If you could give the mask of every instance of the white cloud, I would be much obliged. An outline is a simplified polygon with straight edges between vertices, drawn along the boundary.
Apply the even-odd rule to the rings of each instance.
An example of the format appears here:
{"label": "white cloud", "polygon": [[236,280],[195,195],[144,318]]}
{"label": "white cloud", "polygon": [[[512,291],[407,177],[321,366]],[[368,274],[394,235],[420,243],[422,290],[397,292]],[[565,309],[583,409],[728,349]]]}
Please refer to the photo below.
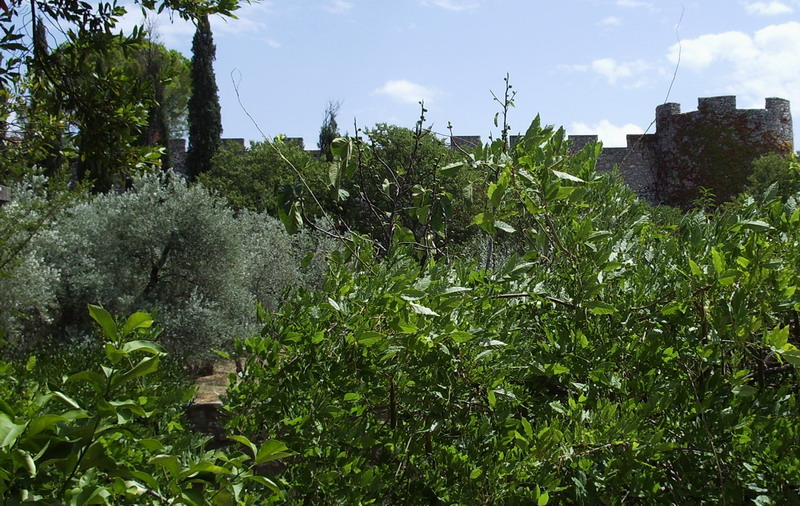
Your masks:
{"label": "white cloud", "polygon": [[441,95],[437,89],[423,86],[404,79],[402,80],[388,80],[382,87],[375,90],[371,93],[381,95],[385,95],[398,102],[415,104],[423,100],[426,104],[433,103],[436,96]]}
{"label": "white cloud", "polygon": [[477,1],[455,0],[429,0],[421,2],[423,5],[434,6],[454,11],[462,11],[476,8],[480,5]]}
{"label": "white cloud", "polygon": [[[790,22],[784,24],[767,26],[751,35],[741,32],[726,32],[718,34],[708,34],[682,42],[681,65],[695,72],[708,75],[719,83],[717,90],[708,90],[740,95],[745,103],[763,102],[764,97],[776,96],[800,102],[800,73],[796,64],[800,59],[800,22]],[[675,64],[678,59],[678,44],[669,48],[668,57]]]}
{"label": "white cloud", "polygon": [[614,125],[608,119],[603,119],[598,123],[591,125],[580,122],[572,122],[569,134],[574,135],[598,135],[599,139],[606,147],[615,146],[627,146],[626,134],[640,134],[644,132],[642,128],[634,124],[627,124],[620,126]]}
{"label": "white cloud", "polygon": [[335,14],[339,14],[347,12],[353,8],[353,3],[343,0],[331,0],[328,5],[324,6],[323,8],[328,11]]}
{"label": "white cloud", "polygon": [[609,27],[613,26],[617,26],[621,24],[621,21],[619,17],[615,16],[610,16],[605,18],[599,22],[600,25]]}
{"label": "white cloud", "polygon": [[[616,85],[619,80],[633,78],[641,75],[651,69],[651,65],[642,59],[629,62],[619,62],[611,58],[595,59],[590,66],[591,70],[601,75],[606,78],[609,84]],[[632,86],[637,86],[641,85],[642,81],[639,81]]]}
{"label": "white cloud", "polygon": [[773,1],[767,2],[760,1],[756,2],[752,2],[745,4],[745,8],[749,14],[764,15],[773,15],[788,14],[793,12],[793,8],[790,6],[780,1]]}

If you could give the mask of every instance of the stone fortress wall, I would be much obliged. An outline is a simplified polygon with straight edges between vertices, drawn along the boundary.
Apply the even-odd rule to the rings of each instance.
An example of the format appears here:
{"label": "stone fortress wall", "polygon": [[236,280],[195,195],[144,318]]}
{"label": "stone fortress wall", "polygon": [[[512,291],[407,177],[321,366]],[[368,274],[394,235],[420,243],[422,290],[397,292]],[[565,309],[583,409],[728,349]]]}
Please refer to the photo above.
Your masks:
{"label": "stone fortress wall", "polygon": [[[687,206],[699,196],[701,187],[708,188],[721,202],[742,189],[751,170],[752,162],[759,157],[771,153],[788,155],[794,151],[792,120],[789,101],[781,98],[766,98],[765,109],[736,109],[736,96],[698,98],[698,110],[682,114],[680,104],[664,103],[656,108],[655,133],[627,135],[627,147],[605,147],[597,163],[598,172],[618,168],[626,183],[643,199],[654,205],[662,204]],[[173,165],[180,170],[185,156],[185,140],[170,140],[170,148]],[[481,141],[481,136],[452,136],[449,140],[451,149],[469,149]],[[572,153],[599,139],[597,135],[570,135]],[[287,142],[294,143],[303,148],[303,138],[288,138]],[[231,139],[226,141],[244,145],[244,139]],[[520,136],[512,136],[510,140],[513,146]]]}

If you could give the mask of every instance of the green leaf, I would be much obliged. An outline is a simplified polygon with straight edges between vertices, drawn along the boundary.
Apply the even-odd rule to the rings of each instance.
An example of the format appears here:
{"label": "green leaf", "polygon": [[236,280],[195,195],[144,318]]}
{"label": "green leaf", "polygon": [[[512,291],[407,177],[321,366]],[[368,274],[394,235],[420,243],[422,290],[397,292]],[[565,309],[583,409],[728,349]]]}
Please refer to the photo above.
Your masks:
{"label": "green leaf", "polygon": [[409,305],[412,311],[418,314],[426,315],[431,316],[439,316],[439,314],[427,307],[417,304],[413,302],[409,302]]}
{"label": "green leaf", "polygon": [[149,465],[155,465],[164,468],[173,478],[178,476],[180,471],[180,463],[177,456],[173,455],[163,454],[152,457],[148,462]]}
{"label": "green leaf", "polygon": [[789,335],[789,327],[788,325],[784,327],[776,327],[765,336],[765,343],[770,346],[779,350],[783,348],[787,344]]}
{"label": "green leaf", "polygon": [[187,470],[182,471],[180,474],[181,478],[190,477],[198,473],[209,473],[227,475],[233,474],[233,471],[227,468],[215,464],[209,461],[199,461],[201,462],[192,463]]}
{"label": "green leaf", "polygon": [[60,422],[66,421],[69,419],[61,415],[51,414],[45,414],[37,417],[30,421],[28,432],[26,433],[26,437],[32,437],[40,433],[53,427]]}
{"label": "green leaf", "polygon": [[491,408],[494,408],[497,402],[495,393],[493,390],[489,390],[487,394],[488,401]]}
{"label": "green leaf", "polygon": [[126,353],[131,353],[135,351],[145,351],[154,354],[166,354],[166,350],[161,346],[153,341],[143,340],[136,340],[134,341],[126,342],[121,349]]}
{"label": "green leaf", "polygon": [[500,220],[495,220],[494,225],[496,228],[501,230],[507,233],[512,233],[516,232],[516,229],[509,224],[505,222]]}
{"label": "green leaf", "polygon": [[548,504],[549,500],[549,494],[546,490],[544,492],[540,494],[537,500],[537,505],[540,506],[544,506]]}
{"label": "green leaf", "polygon": [[613,305],[600,301],[591,301],[584,304],[584,308],[585,307],[592,313],[596,315],[607,315],[616,313],[617,309]]}
{"label": "green leaf", "polygon": [[82,371],[68,377],[65,381],[65,383],[70,383],[78,381],[88,381],[97,393],[103,393],[106,385],[106,378],[101,374],[95,371]]}
{"label": "green leaf", "polygon": [[0,448],[4,448],[12,446],[16,441],[20,434],[22,434],[26,426],[25,424],[15,424],[11,418],[4,413],[0,412]]}
{"label": "green leaf", "polygon": [[142,312],[136,312],[129,317],[124,324],[122,330],[123,337],[127,336],[136,329],[141,328],[148,328],[152,326],[153,320],[149,314]]}
{"label": "green leaf", "polygon": [[247,475],[243,477],[244,480],[251,481],[258,483],[268,488],[276,493],[280,493],[279,487],[271,480],[263,476],[259,475]]}
{"label": "green leaf", "polygon": [[103,330],[105,335],[108,339],[116,341],[117,337],[117,326],[112,316],[103,307],[90,304],[88,306],[90,315],[101,327]]}
{"label": "green leaf", "polygon": [[533,436],[533,432],[531,424],[529,423],[527,419],[523,418],[521,418],[521,423],[523,427],[525,433],[528,438],[534,437]]}
{"label": "green leaf", "polygon": [[155,372],[158,368],[159,364],[159,356],[155,356],[153,357],[146,357],[129,370],[123,374],[112,377],[111,387],[116,387],[132,379]]}
{"label": "green leaf", "polygon": [[567,180],[575,182],[584,183],[585,181],[577,177],[567,173],[551,169],[551,171],[554,175],[560,179]]}
{"label": "green leaf", "polygon": [[464,165],[464,162],[455,162],[440,168],[440,174],[445,177],[451,177],[456,176],[459,171],[461,170]]}
{"label": "green leaf", "polygon": [[759,232],[767,231],[772,229],[773,227],[767,223],[761,220],[746,220],[737,224],[743,228]]}
{"label": "green leaf", "polygon": [[285,444],[275,440],[268,440],[259,449],[255,462],[257,465],[294,455],[294,453],[287,448]]}
{"label": "green leaf", "polygon": [[17,448],[14,453],[14,460],[24,468],[28,473],[30,477],[35,477],[37,473],[36,465],[32,456],[28,452],[21,449]]}
{"label": "green leaf", "polygon": [[725,270],[725,264],[724,260],[718,250],[714,247],[711,248],[712,263],[716,272],[718,276]]}
{"label": "green leaf", "polygon": [[250,449],[252,456],[257,456],[258,449],[255,444],[250,441],[246,436],[242,435],[233,435],[228,438],[239,443]]}
{"label": "green leaf", "polygon": [[480,477],[483,473],[482,469],[479,467],[477,467],[471,471],[470,476],[469,474],[470,479],[476,479]]}
{"label": "green leaf", "polygon": [[454,342],[458,343],[462,343],[467,342],[473,339],[474,335],[468,332],[464,331],[455,331],[450,334]]}
{"label": "green leaf", "polygon": [[751,397],[756,394],[758,390],[756,388],[749,385],[741,385],[736,387],[732,390],[734,395],[738,397]]}
{"label": "green leaf", "polygon": [[354,401],[360,400],[362,397],[362,395],[358,393],[352,392],[345,394],[343,399],[345,402]]}
{"label": "green leaf", "polygon": [[327,301],[336,311],[341,312],[342,310],[340,306],[336,301],[329,297],[328,296]]}
{"label": "green leaf", "polygon": [[702,277],[704,273],[700,267],[696,262],[691,259],[688,260],[692,275],[696,277]]}
{"label": "green leaf", "polygon": [[150,452],[155,451],[159,451],[164,449],[164,445],[159,441],[155,439],[149,438],[143,438],[138,441],[138,444],[145,449]]}
{"label": "green leaf", "polygon": [[360,344],[368,347],[378,343],[385,339],[385,335],[381,333],[373,331],[357,331],[355,335],[356,341]]}

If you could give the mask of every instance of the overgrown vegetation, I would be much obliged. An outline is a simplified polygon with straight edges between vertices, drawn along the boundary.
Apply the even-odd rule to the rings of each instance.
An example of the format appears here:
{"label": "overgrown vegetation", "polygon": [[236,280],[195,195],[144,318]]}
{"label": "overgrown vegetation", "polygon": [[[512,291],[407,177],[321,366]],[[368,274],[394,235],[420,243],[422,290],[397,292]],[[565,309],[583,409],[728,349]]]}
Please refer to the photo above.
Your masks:
{"label": "overgrown vegetation", "polygon": [[[5,60],[0,79],[22,93],[14,96],[5,88],[3,119],[23,109],[24,139],[3,153],[6,182],[14,181],[14,202],[0,209],[0,325],[7,361],[0,362],[0,495],[5,503],[138,504],[563,504],[703,502],[771,504],[800,503],[800,440],[797,369],[800,364],[800,206],[800,162],[769,157],[757,162],[749,191],[719,207],[711,197],[690,211],[648,207],[612,173],[596,174],[597,144],[570,155],[565,132],[535,121],[512,150],[507,115],[515,97],[506,75],[500,139],[469,151],[453,151],[424,126],[425,108],[413,130],[382,124],[331,140],[336,127],[333,103],[326,114],[319,160],[279,139],[205,156],[212,168],[190,185],[171,173],[152,174],[162,153],[136,144],[153,106],[115,67],[91,74],[87,69],[104,47],[139,47],[140,38],[103,37],[122,11],[81,13],[88,25],[62,51],[77,64],[65,83],[104,83],[105,88],[86,90],[91,105],[113,90],[117,113],[75,108],[68,117],[51,117],[37,94],[48,82],[26,77]],[[204,437],[187,432],[183,413],[192,396],[185,364],[210,358],[215,349],[238,365],[221,409],[226,414],[227,448],[211,451]],[[155,4],[201,20],[216,11],[229,14],[237,5],[228,1],[212,5]],[[88,168],[85,186],[67,185],[66,164],[78,152]],[[51,16],[69,21],[89,7],[45,2]],[[25,52],[11,30],[0,39],[3,49]],[[56,91],[77,104],[82,98],[66,86]],[[97,138],[91,136],[106,115],[111,126]],[[60,137],[71,120],[78,131],[72,139]]]}

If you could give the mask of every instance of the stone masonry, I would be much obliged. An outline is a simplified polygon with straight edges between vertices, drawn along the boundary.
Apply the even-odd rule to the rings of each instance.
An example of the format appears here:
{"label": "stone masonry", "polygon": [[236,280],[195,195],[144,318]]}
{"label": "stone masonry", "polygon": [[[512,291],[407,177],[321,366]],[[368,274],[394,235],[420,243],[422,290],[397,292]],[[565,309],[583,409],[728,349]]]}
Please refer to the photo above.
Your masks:
{"label": "stone masonry", "polygon": [[[597,165],[599,172],[617,167],[627,184],[643,199],[653,204],[690,205],[700,194],[700,187],[707,188],[720,201],[727,199],[742,189],[751,170],[752,162],[759,157],[771,153],[788,155],[794,152],[792,122],[789,100],[767,97],[765,109],[743,110],[737,109],[734,95],[698,99],[698,110],[682,114],[679,103],[666,103],[656,107],[656,130],[654,134],[627,135],[627,148],[604,148]],[[597,136],[570,136],[573,152],[588,143],[597,141]]]}

